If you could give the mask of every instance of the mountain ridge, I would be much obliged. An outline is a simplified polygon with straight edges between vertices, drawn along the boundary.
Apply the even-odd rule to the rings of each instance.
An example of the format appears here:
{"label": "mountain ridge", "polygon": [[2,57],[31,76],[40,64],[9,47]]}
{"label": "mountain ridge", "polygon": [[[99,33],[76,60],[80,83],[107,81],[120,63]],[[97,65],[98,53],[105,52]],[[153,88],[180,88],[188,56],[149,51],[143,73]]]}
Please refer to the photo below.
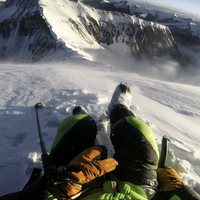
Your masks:
{"label": "mountain ridge", "polygon": [[127,47],[127,56],[139,58],[143,55],[149,57],[170,55],[175,58],[180,57],[180,53],[172,36],[168,28],[152,22],[148,22],[138,18],[122,13],[102,10],[98,10],[91,8],[80,2],[58,0],[50,4],[45,0],[37,0],[33,1],[27,0],[9,0],[0,7],[0,16],[2,16],[0,22],[0,59],[3,60],[33,61],[66,59],[71,56],[81,56],[87,59],[95,60],[94,56],[90,55],[91,49],[104,49],[112,44],[120,45],[122,43]]}
{"label": "mountain ridge", "polygon": [[107,1],[95,0],[97,1],[87,0],[82,0],[82,2],[90,6],[100,9],[116,11],[136,16],[141,19],[148,21],[156,22],[166,26],[170,29],[173,35],[176,39],[182,43],[187,43],[195,45],[200,45],[200,22],[196,20],[194,20],[190,17],[182,16],[177,12],[170,10],[170,9],[166,11],[166,9],[159,7],[151,6],[147,4],[144,4],[132,1],[121,1],[117,0]]}

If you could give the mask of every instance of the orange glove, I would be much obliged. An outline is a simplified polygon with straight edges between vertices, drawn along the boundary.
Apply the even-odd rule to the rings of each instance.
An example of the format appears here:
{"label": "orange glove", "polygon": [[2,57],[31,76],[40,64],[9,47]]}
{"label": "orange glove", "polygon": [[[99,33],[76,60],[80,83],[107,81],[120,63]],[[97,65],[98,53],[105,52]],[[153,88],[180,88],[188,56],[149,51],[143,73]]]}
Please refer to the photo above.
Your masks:
{"label": "orange glove", "polygon": [[158,182],[161,190],[164,191],[172,191],[176,189],[184,187],[184,185],[183,181],[182,181],[180,176],[173,168],[166,166],[162,168],[158,168],[157,170]]}
{"label": "orange glove", "polygon": [[69,163],[69,167],[76,167],[80,169],[77,171],[73,171],[68,173],[70,178],[71,178],[82,184],[87,183],[94,179],[114,170],[118,164],[116,160],[112,158],[109,158],[102,160],[102,155],[105,154],[105,147],[99,146],[94,146],[96,147],[89,148],[84,151],[76,157]]}
{"label": "orange glove", "polygon": [[[77,156],[69,163],[68,168],[69,169],[67,178],[69,180],[56,186],[52,186],[49,190],[54,196],[60,200],[63,199],[63,196],[71,197],[71,196],[75,195],[81,191],[82,187],[82,185],[91,181],[98,177],[100,177],[109,172],[113,171],[116,167],[118,164],[116,160],[112,158],[103,159],[105,158],[105,147],[101,146],[96,146],[87,149],[81,153]],[[58,168],[58,172],[61,173],[64,168],[64,167],[60,166],[62,167]]]}

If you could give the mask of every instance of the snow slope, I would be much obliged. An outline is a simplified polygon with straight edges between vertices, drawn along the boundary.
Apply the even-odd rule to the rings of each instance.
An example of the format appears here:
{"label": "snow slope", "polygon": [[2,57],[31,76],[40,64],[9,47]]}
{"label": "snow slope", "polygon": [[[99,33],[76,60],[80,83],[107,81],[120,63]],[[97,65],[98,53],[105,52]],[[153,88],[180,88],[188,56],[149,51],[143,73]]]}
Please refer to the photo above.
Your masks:
{"label": "snow slope", "polygon": [[[45,104],[45,108],[40,112],[40,117],[42,126],[42,130],[47,148],[50,149],[58,124],[66,117],[70,115],[74,105],[83,105],[92,116],[98,121],[106,109],[115,86],[121,81],[128,82],[131,88],[133,96],[133,104],[132,109],[136,115],[138,117],[150,125],[154,131],[159,145],[163,135],[167,135],[171,139],[168,164],[178,169],[185,181],[196,190],[200,193],[200,132],[200,87],[179,84],[151,79],[129,72],[122,71],[93,62],[88,62],[79,60],[64,64],[26,65],[0,64],[0,89],[1,93],[0,106],[0,195],[19,190],[26,182],[34,166],[41,166],[40,159],[40,149],[38,141],[36,121],[33,107],[37,102],[41,101]],[[108,135],[100,135],[99,138],[104,138]]]}

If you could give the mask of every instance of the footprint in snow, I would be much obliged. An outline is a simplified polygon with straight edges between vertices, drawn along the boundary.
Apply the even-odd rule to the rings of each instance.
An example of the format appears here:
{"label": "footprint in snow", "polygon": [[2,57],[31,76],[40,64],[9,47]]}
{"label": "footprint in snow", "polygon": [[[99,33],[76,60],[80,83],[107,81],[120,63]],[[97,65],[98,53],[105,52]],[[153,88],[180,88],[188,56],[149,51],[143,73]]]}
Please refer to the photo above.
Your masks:
{"label": "footprint in snow", "polygon": [[13,145],[11,146],[17,146],[23,143],[26,137],[26,133],[20,133],[16,135],[13,139],[11,144]]}

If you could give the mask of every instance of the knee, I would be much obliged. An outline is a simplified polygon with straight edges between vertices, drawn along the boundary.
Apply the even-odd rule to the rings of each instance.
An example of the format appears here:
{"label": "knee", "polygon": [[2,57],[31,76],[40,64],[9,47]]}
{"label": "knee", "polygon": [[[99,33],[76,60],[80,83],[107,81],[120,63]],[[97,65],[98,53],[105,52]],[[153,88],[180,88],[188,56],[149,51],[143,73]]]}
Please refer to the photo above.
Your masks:
{"label": "knee", "polygon": [[118,121],[128,116],[134,116],[133,112],[129,110],[126,106],[119,104],[115,106],[112,110],[110,114],[110,121],[113,126],[117,121]]}

